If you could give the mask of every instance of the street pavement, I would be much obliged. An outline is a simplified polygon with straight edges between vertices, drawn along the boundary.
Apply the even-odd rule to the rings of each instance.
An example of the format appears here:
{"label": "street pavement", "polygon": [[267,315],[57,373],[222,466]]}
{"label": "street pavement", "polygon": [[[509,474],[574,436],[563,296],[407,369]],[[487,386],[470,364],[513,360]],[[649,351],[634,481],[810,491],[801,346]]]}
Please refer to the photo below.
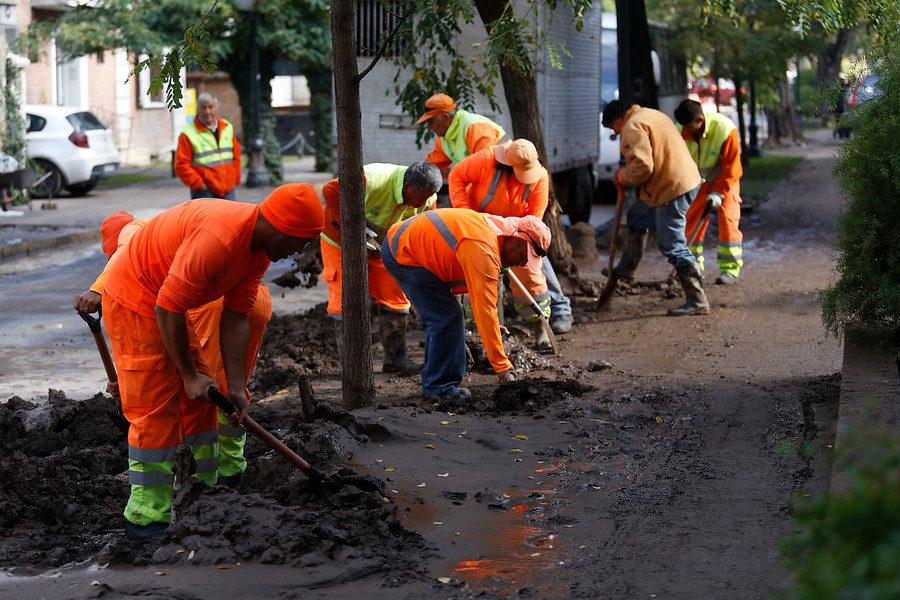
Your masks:
{"label": "street pavement", "polygon": [[[150,167],[125,166],[120,170],[121,174],[143,174],[161,176],[160,180],[111,186],[99,186],[87,196],[74,198],[63,192],[61,197],[50,200],[33,200],[31,205],[14,206],[8,211],[0,212],[0,261],[75,242],[99,240],[99,228],[104,218],[115,211],[122,210],[132,213],[136,218],[149,218],[189,198],[189,191],[172,173],[170,163],[158,163]],[[313,184],[319,192],[323,184],[333,178],[333,173],[317,173],[314,169],[314,157],[309,156],[285,162],[285,182],[304,182]],[[275,187],[268,185],[251,189],[242,184],[237,191],[237,201],[260,204]]]}

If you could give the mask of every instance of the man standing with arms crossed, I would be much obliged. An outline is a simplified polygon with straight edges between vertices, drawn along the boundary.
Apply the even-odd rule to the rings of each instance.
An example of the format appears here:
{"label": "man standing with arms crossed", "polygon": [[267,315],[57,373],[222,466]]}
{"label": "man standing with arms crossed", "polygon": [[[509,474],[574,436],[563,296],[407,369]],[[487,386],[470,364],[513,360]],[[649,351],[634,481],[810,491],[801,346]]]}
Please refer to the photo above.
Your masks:
{"label": "man standing with arms crossed", "polygon": [[[737,128],[731,119],[719,113],[704,111],[700,103],[686,98],[676,109],[674,115],[692,157],[705,180],[686,215],[686,232],[692,232],[699,222],[708,200],[717,211],[718,235],[717,260],[721,274],[715,279],[715,284],[726,285],[735,283],[738,279],[742,265],[742,234],[739,228],[741,210],[740,179],[743,173],[740,156],[740,145]],[[703,243],[708,223],[702,223],[690,248],[697,257],[701,272],[703,271]]]}
{"label": "man standing with arms crossed", "polygon": [[615,173],[614,182],[619,187],[640,186],[640,199],[655,209],[658,248],[675,268],[686,297],[685,305],[667,311],[672,316],[709,314],[709,303],[706,296],[698,263],[688,247],[685,232],[685,215],[699,189],[702,179],[673,121],[662,112],[620,100],[614,100],[605,107],[602,117],[602,125],[611,129],[620,137],[620,148],[627,164]]}
{"label": "man standing with arms crossed", "polygon": [[212,93],[204,92],[199,95],[197,101],[197,114],[191,123],[180,133],[174,160],[174,169],[176,174],[183,183],[190,188],[190,198],[215,198],[235,200],[235,188],[240,183],[241,175],[240,169],[241,161],[240,147],[234,135],[232,123],[218,117],[218,100]]}

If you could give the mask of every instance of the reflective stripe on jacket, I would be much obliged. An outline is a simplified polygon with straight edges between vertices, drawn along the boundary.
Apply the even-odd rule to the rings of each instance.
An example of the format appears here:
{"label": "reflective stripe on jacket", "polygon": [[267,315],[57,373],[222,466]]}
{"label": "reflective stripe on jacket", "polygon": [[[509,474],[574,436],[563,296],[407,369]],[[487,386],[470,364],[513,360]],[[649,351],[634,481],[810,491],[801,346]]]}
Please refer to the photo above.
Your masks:
{"label": "reflective stripe on jacket", "polygon": [[434,148],[427,156],[425,160],[434,164],[443,171],[461,161],[468,156],[496,144],[506,133],[501,126],[484,116],[458,109],[454,115],[451,123],[444,135],[436,139]]}
{"label": "reflective stripe on jacket", "polygon": [[530,215],[542,219],[549,201],[549,176],[545,168],[541,179],[533,184],[526,185],[517,180],[511,167],[499,163],[495,160],[493,147],[480,151],[466,158],[453,168],[449,176],[449,192],[452,205],[456,208],[467,208],[504,217],[519,217]]}

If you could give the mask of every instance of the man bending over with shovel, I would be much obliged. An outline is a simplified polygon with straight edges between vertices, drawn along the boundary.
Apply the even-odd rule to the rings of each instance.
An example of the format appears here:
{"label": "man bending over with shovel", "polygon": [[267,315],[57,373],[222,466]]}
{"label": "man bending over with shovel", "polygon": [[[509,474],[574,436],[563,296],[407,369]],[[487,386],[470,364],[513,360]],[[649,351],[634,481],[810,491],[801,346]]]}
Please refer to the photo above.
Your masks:
{"label": "man bending over with shovel", "polygon": [[[109,261],[89,290],[75,296],[74,309],[84,314],[96,312],[100,306],[105,283],[112,264],[117,258],[126,253],[122,250],[134,234],[146,225],[149,219],[135,220],[130,213],[118,211],[105,219],[101,225],[102,248]],[[219,326],[224,300],[220,298],[184,314],[197,335],[190,340],[200,345],[197,351],[202,355],[205,364],[213,370],[218,389],[227,390],[219,344]],[[218,484],[230,485],[236,483],[247,467],[244,451],[246,431],[242,425],[232,426],[222,412],[218,412]],[[265,328],[271,317],[271,299],[268,286],[260,285],[254,306],[249,316],[250,336],[246,368],[248,379],[258,357]],[[110,381],[107,386],[107,392],[121,405],[118,383]]]}
{"label": "man bending over with shovel", "polygon": [[322,231],[324,209],[310,184],[288,184],[278,188],[260,205],[208,199],[192,200],[167,210],[150,220],[125,246],[123,256],[113,262],[103,291],[107,330],[117,365],[123,412],[130,425],[128,437],[131,494],[125,510],[125,538],[135,541],[161,536],[170,522],[174,479],[173,466],[177,447],[184,442],[192,444],[197,464],[197,477],[213,485],[216,481],[217,410],[206,393],[215,386],[214,369],[206,364],[191,336],[196,336],[185,312],[223,297],[223,307],[219,323],[220,347],[228,400],[237,408],[227,419],[235,427],[247,416],[248,401],[246,387],[250,329],[249,320],[262,279],[271,261],[280,260],[300,251]]}
{"label": "man bending over with shovel", "polygon": [[425,363],[422,373],[423,396],[441,401],[467,399],[472,393],[460,385],[465,374],[466,358],[464,310],[453,294],[469,293],[475,321],[487,355],[501,382],[516,380],[515,369],[503,349],[497,308],[498,286],[501,268],[529,266],[535,274],[541,271],[541,259],[552,241],[549,229],[540,219],[533,216],[503,218],[466,209],[449,208],[428,211],[392,226],[382,245],[383,264],[400,285],[419,315],[425,334]]}

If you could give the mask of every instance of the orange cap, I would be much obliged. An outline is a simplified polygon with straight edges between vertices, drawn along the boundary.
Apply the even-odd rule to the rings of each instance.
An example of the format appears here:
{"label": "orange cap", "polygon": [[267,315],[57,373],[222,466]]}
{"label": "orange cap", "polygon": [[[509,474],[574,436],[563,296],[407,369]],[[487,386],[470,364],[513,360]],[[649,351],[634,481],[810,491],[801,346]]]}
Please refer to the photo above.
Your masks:
{"label": "orange cap", "polygon": [[456,105],[451,97],[445,94],[439,93],[431,96],[425,103],[425,107],[428,109],[416,122],[420,124],[435,116],[449,112],[455,109]]}
{"label": "orange cap", "polygon": [[543,175],[544,171],[538,159],[537,150],[532,142],[523,138],[494,146],[495,159],[499,162],[513,167],[516,178],[522,183],[529,184],[539,181]]}
{"label": "orange cap", "polygon": [[500,236],[517,237],[527,242],[528,265],[534,272],[541,272],[542,258],[547,254],[551,241],[551,233],[549,227],[540,219],[532,215],[527,215],[523,217],[503,217],[496,215],[484,214],[483,216],[487,224]]}
{"label": "orange cap", "polygon": [[301,238],[313,238],[323,231],[324,215],[322,204],[312,185],[305,183],[289,183],[276,188],[263,202],[260,206],[260,212],[276,229],[289,236]]}
{"label": "orange cap", "polygon": [[100,229],[102,244],[102,249],[107,258],[110,259],[118,247],[118,238],[121,231],[126,225],[134,220],[133,214],[123,211],[118,211],[108,216],[102,223]]}

